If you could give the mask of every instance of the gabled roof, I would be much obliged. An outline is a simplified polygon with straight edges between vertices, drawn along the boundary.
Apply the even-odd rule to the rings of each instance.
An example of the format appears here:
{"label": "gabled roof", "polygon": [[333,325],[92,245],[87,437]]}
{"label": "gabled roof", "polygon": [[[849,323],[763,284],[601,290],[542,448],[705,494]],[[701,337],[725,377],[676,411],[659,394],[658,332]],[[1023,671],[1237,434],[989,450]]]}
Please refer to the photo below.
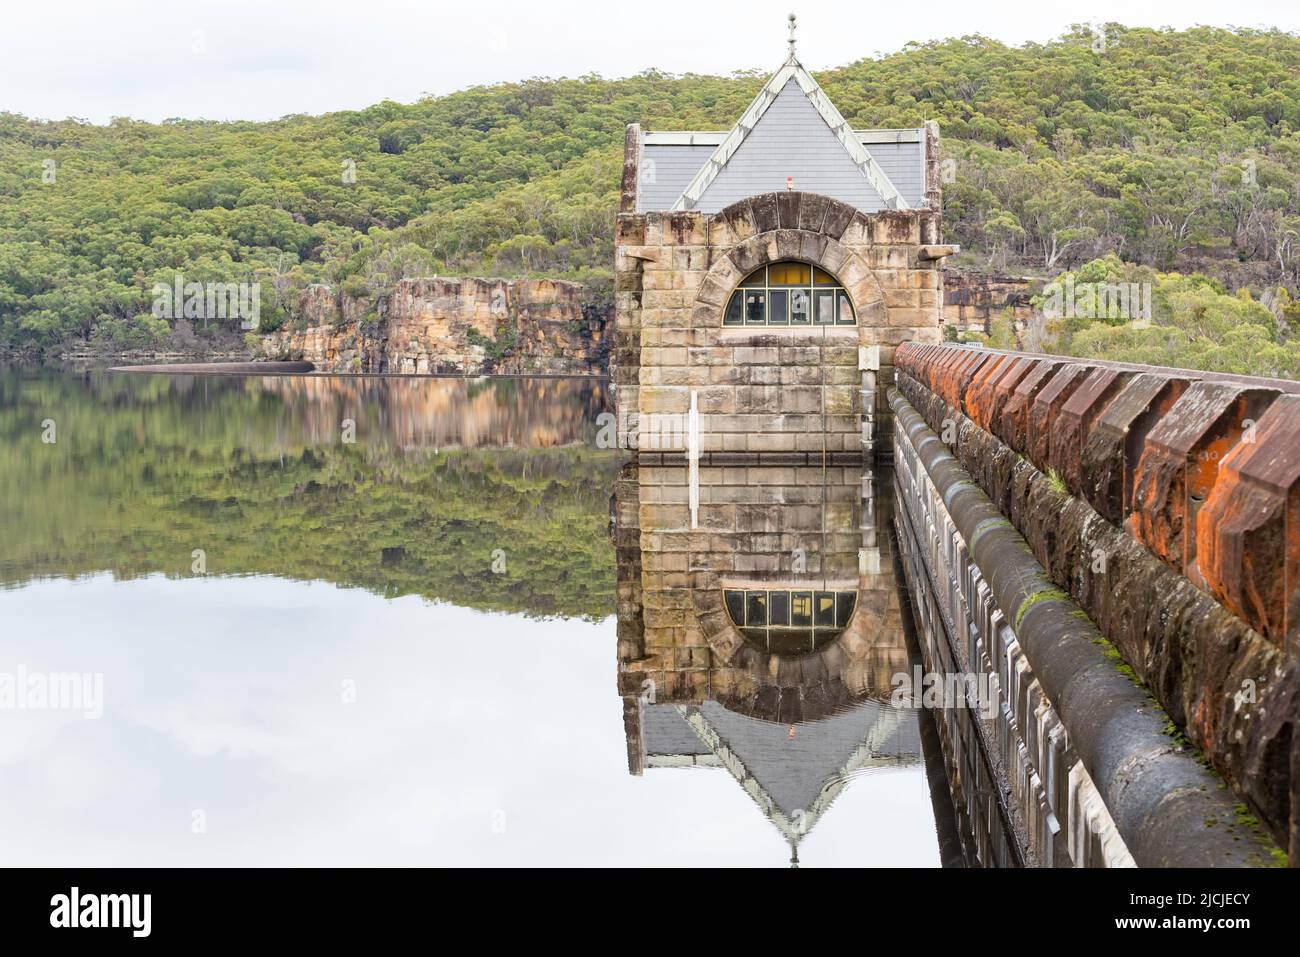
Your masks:
{"label": "gabled roof", "polygon": [[921,753],[916,717],[912,712],[869,699],[848,710],[819,721],[802,723],[797,738],[789,737],[787,726],[733,713],[714,700],[695,706],[664,704],[646,706],[642,712],[648,767],[723,766],[792,846],[801,842],[852,777],[867,771],[919,764]]}
{"label": "gabled roof", "polygon": [[[817,191],[819,177],[859,195],[853,198],[837,196],[862,208],[905,208],[908,204],[882,168],[810,74],[792,55],[764,86],[733,128],[720,140],[670,208],[674,210],[703,209],[708,212],[727,204],[717,197],[709,198],[730,178],[731,193],[748,189],[750,195],[783,187],[773,183],[772,162],[779,164],[796,180],[796,188]],[[698,155],[708,143],[709,134],[676,133],[671,136],[685,140],[679,144]],[[778,101],[783,108],[772,112]]]}
{"label": "gabled roof", "polygon": [[[724,131],[642,131],[638,146],[643,175],[638,179],[635,211],[640,212],[667,212],[728,133]],[[927,151],[925,128],[902,129],[855,130],[855,135],[899,191],[909,208],[925,207],[928,201],[925,188]],[[793,162],[796,189],[819,192],[848,203],[868,213],[885,208],[869,185],[835,143],[857,185],[851,188],[839,188],[808,172],[804,161]],[[757,178],[759,171],[750,168],[747,174],[754,177],[746,195],[785,188],[785,175],[791,175],[788,169],[762,179]],[[715,212],[727,205],[721,192],[712,189],[696,209],[702,212]],[[770,167],[785,167],[777,156],[764,165]],[[854,198],[859,195],[870,196],[871,200]],[[824,135],[832,137],[827,127]],[[725,181],[720,188],[730,188]]]}

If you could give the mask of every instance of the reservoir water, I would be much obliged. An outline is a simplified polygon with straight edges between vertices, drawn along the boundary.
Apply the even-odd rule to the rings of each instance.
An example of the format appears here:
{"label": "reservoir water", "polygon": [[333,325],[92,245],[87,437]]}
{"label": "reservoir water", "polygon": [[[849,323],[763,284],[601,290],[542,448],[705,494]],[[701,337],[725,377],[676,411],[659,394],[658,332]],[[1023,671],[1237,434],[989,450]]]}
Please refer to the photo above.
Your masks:
{"label": "reservoir water", "polygon": [[[891,676],[911,668],[888,538],[888,478],[844,467],[719,474],[701,506],[709,539],[690,542],[655,524],[685,489],[671,469],[638,468],[598,442],[609,399],[600,380],[155,376],[8,370],[0,373],[0,836],[8,865],[462,864],[481,865],[869,865],[939,866],[944,839],[926,772],[928,740],[918,712],[891,703]],[[673,624],[673,608],[689,598],[731,618],[727,653]],[[718,595],[703,598],[691,575],[709,567]]]}

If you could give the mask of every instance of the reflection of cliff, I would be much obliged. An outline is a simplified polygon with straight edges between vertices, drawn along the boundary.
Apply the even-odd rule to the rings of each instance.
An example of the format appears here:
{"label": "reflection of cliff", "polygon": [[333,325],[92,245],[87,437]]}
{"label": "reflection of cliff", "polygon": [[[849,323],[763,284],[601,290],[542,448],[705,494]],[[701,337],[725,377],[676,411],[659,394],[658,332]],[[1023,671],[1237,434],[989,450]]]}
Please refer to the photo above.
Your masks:
{"label": "reflection of cliff", "polygon": [[402,449],[426,448],[518,446],[540,448],[593,440],[596,418],[605,407],[605,383],[594,379],[500,379],[486,380],[306,377],[267,377],[256,380],[262,390],[279,398],[295,433],[316,443],[338,436],[343,419],[355,421],[358,433],[381,434]]}
{"label": "reflection of cliff", "polygon": [[[459,423],[458,401],[473,406],[494,394],[462,381],[449,393],[427,379],[409,385],[432,389],[439,399],[414,399],[412,410],[384,390],[351,392],[354,381],[57,376],[28,379],[0,375],[0,585],[105,572],[125,579],[149,575],[190,576],[194,549],[204,549],[208,575],[271,575],[360,587],[390,596],[415,594],[472,608],[597,619],[613,612],[613,556],[608,541],[607,491],[618,467],[617,454],[582,446],[402,452],[383,430],[430,403]],[[571,434],[594,435],[592,397],[579,401],[523,389],[494,400],[524,417],[499,420],[517,438]],[[355,445],[340,442],[338,419],[327,429],[329,407],[341,408],[346,396],[357,422]],[[58,443],[46,446],[32,424],[50,416],[58,422]],[[555,426],[538,431],[526,423],[546,420],[543,405],[557,407]],[[492,568],[498,548],[504,561]]]}
{"label": "reflection of cliff", "polygon": [[590,374],[603,371],[607,312],[584,305],[582,285],[558,280],[448,279],[401,279],[390,294],[373,304],[320,285],[309,287],[300,297],[301,326],[282,329],[263,337],[263,350],[272,358],[306,359],[323,371],[413,373],[511,373]]}
{"label": "reflection of cliff", "polygon": [[[730,773],[797,853],[797,846],[852,777],[867,771],[918,764],[921,752],[916,713],[889,703],[893,675],[907,673],[909,661],[887,533],[888,503],[875,496],[890,489],[859,468],[772,467],[700,468],[698,527],[691,527],[685,468],[625,465],[615,486],[615,541],[618,554],[618,666],[630,771],[638,775],[648,768],[719,767]],[[850,593],[856,597],[853,615],[828,644],[811,642],[798,654],[763,643],[763,629],[739,628],[723,605],[727,590],[744,590],[746,595]],[[785,626],[795,625],[791,608],[780,613]],[[772,604],[764,621],[779,614]]]}

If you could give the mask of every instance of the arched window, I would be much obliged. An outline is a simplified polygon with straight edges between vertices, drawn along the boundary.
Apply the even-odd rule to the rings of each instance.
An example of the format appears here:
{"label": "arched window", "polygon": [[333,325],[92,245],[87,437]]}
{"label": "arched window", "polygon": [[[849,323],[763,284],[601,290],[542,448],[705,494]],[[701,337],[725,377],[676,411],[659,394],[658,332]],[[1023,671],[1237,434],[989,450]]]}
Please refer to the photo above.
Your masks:
{"label": "arched window", "polygon": [[843,631],[853,614],[857,593],[850,590],[833,591],[796,588],[724,589],[724,601],[729,617],[745,637],[760,650],[779,655],[795,655],[812,653],[831,641]]}
{"label": "arched window", "polygon": [[724,326],[775,326],[856,325],[856,316],[848,295],[838,280],[819,268],[798,261],[783,261],[762,267],[747,276],[731,296],[724,315]]}

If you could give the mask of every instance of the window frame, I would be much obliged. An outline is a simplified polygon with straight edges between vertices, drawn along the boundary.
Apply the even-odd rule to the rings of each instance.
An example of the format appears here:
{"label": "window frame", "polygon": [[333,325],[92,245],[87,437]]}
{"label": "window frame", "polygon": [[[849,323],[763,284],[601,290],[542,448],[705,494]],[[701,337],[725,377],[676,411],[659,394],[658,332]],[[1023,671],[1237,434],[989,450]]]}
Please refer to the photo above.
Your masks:
{"label": "window frame", "polygon": [[[768,586],[723,586],[723,605],[731,622],[745,638],[765,651],[784,655],[813,653],[840,636],[849,625],[857,609],[859,594],[858,589],[820,588],[815,585],[774,585]],[[784,606],[784,612],[774,617],[773,606]],[[828,622],[824,603],[827,598],[830,602]],[[806,603],[806,612],[795,608],[800,602]],[[737,620],[737,611],[741,612],[741,620]]]}
{"label": "window frame", "polygon": [[[735,287],[723,309],[722,326],[730,329],[769,328],[785,329],[850,328],[858,326],[855,307],[848,289],[835,277],[815,264],[799,260],[780,260],[766,264],[751,272]],[[772,282],[772,269],[802,266],[807,272],[807,282]],[[829,295],[831,318],[829,322],[817,321],[821,302]],[[780,310],[783,317],[774,322],[774,293],[783,304]],[[796,320],[795,302],[801,302],[803,320]],[[846,306],[849,314],[847,319],[840,315]],[[754,316],[755,311],[761,311],[761,319]]]}

